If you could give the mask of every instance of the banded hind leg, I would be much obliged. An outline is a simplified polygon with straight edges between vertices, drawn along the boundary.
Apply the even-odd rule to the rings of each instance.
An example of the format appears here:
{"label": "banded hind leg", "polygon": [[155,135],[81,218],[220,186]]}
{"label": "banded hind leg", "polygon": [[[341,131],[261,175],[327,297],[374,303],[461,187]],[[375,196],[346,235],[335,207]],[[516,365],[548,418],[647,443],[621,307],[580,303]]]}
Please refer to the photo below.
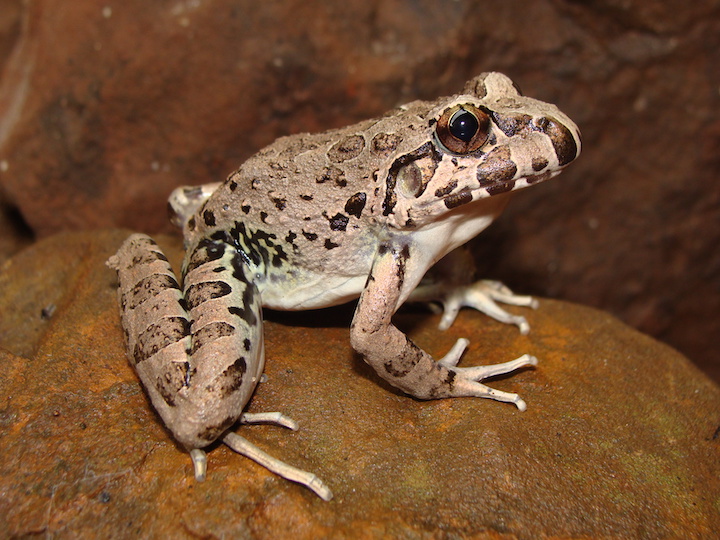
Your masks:
{"label": "banded hind leg", "polygon": [[[282,476],[305,485],[324,498],[332,497],[329,491],[315,476],[272,459],[238,435],[225,433],[239,419],[265,367],[260,296],[253,282],[251,270],[242,263],[234,248],[222,242],[205,241],[190,253],[185,265],[184,291],[179,285],[165,257],[154,241],[145,235],[136,234],[127,239],[116,255],[107,262],[118,273],[122,323],[125,333],[129,358],[157,411],[176,439],[190,452],[198,480],[205,476],[205,455],[201,449],[219,438],[229,446]],[[279,424],[292,427],[291,420],[278,416]]]}

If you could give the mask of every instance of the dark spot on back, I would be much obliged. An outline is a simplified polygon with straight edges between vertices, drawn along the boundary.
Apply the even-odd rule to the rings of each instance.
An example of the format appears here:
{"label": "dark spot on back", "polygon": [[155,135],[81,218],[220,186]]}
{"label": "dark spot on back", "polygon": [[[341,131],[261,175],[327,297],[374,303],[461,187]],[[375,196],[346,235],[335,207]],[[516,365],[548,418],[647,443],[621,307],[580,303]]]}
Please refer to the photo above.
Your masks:
{"label": "dark spot on back", "polygon": [[366,203],[366,193],[362,192],[358,192],[351,196],[346,202],[345,207],[345,211],[349,214],[356,217],[356,218],[360,218]]}
{"label": "dark spot on back", "polygon": [[362,135],[357,134],[349,136],[334,144],[327,155],[331,162],[340,163],[353,159],[359,156],[362,152],[365,146],[365,141]]}
{"label": "dark spot on back", "polygon": [[216,225],[216,221],[215,216],[213,212],[209,210],[205,210],[203,213],[203,219],[205,223],[208,227],[211,227]]}
{"label": "dark spot on back", "polygon": [[349,221],[349,217],[344,215],[340,213],[338,213],[329,219],[329,225],[332,231],[345,231],[347,227]]}

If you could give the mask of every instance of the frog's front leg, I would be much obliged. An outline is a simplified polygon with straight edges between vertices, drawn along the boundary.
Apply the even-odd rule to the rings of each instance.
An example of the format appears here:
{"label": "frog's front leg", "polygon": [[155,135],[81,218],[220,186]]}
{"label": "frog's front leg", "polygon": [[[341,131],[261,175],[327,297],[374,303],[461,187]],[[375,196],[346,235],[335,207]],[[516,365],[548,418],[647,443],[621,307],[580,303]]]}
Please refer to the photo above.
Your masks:
{"label": "frog's front leg", "polygon": [[420,399],[432,399],[450,397],[482,397],[513,403],[522,411],[526,408],[525,402],[516,394],[494,390],[480,383],[483,379],[510,372],[525,366],[536,365],[537,361],[534,357],[527,355],[503,364],[463,368],[455,367],[468,342],[462,338],[442,360],[436,361],[393,325],[390,319],[400,305],[408,264],[412,263],[409,246],[387,245],[380,247],[367,282],[358,304],[351,328],[351,341],[353,346],[383,379],[409,394]]}
{"label": "frog's front leg", "polygon": [[[234,247],[222,241],[204,240],[186,258],[182,291],[165,256],[152,239],[145,235],[137,234],[128,238],[117,253],[108,262],[118,273],[122,323],[125,333],[129,358],[157,411],[176,439],[189,451],[194,463],[196,478],[203,479],[205,474],[205,455],[201,449],[219,438],[229,446],[283,476],[306,485],[324,498],[332,497],[330,493],[314,475],[300,471],[271,458],[240,437],[226,432],[240,417],[263,371],[264,353],[260,294],[254,282],[254,270],[247,265]],[[293,428],[294,424],[282,415],[268,416],[246,415],[245,422],[269,421]]]}

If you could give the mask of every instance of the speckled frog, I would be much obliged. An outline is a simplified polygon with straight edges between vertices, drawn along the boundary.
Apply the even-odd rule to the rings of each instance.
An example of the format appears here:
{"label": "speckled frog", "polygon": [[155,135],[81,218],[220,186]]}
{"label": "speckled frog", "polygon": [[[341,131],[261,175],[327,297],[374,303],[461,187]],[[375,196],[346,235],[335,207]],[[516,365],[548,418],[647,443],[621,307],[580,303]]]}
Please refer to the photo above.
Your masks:
{"label": "speckled frog", "polygon": [[484,229],[503,211],[511,192],[555,176],[580,153],[580,135],[577,126],[553,105],[522,96],[506,75],[488,72],[469,81],[460,94],[430,102],[416,101],[400,107],[382,117],[320,134],[301,134],[280,138],[247,161],[223,183],[176,189],[169,200],[177,224],[184,228],[186,253],[180,285],[158,246],[146,235],[131,235],[108,264],[118,271],[120,304],[129,357],[160,416],[179,442],[190,451],[198,480],[205,477],[206,457],[202,449],[217,439],[283,476],[306,485],[327,500],[331,491],[314,475],[278,462],[229,429],[238,422],[273,422],[295,429],[295,424],[280,413],[250,414],[242,413],[264,369],[262,306],[283,310],[301,310],[335,305],[360,297],[350,329],[351,345],[381,378],[418,399],[472,396],[511,402],[523,411],[526,405],[518,395],[490,389],[479,381],[537,363],[529,354],[502,364],[460,368],[456,365],[469,341],[462,339],[440,361],[432,358],[392,324],[392,316],[405,301],[434,301],[445,307],[440,326],[447,329],[462,306],[473,307],[500,321],[517,325],[524,334],[529,328],[524,318],[507,313],[497,303],[535,307],[534,299],[516,295],[497,282],[471,282],[472,266],[463,245]]}

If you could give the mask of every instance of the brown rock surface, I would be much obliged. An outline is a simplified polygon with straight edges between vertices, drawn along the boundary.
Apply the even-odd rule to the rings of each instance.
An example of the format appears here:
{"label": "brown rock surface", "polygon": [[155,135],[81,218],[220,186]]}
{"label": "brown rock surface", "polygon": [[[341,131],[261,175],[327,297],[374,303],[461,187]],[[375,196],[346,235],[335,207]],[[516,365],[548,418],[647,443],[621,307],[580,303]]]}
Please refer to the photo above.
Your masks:
{"label": "brown rock surface", "polygon": [[[58,235],[42,241],[6,262],[0,271],[0,357],[2,363],[0,424],[0,529],[10,536],[40,534],[65,537],[251,537],[255,538],[378,537],[431,538],[462,537],[708,537],[720,530],[720,390],[677,352],[629,328],[603,312],[543,299],[538,310],[528,314],[533,329],[528,336],[467,310],[447,333],[436,330],[437,316],[412,311],[397,318],[419,344],[438,356],[463,335],[473,340],[463,365],[502,361],[529,352],[541,358],[538,367],[492,383],[496,388],[520,392],[529,405],[526,412],[488,400],[465,399],[420,402],[390,390],[352,353],[347,340],[351,309],[274,315],[266,327],[268,381],[261,384],[249,408],[253,411],[281,410],[301,423],[298,433],[267,426],[240,427],[244,435],[279,458],[317,473],[332,487],[336,499],[326,504],[306,489],[283,480],[221,446],[209,452],[209,477],[203,484],[193,481],[189,457],[174,444],[150,407],[124,355],[112,274],[103,263],[127,234],[123,231]],[[179,241],[161,242],[177,261]],[[52,317],[40,316],[49,305],[57,306]]]}

